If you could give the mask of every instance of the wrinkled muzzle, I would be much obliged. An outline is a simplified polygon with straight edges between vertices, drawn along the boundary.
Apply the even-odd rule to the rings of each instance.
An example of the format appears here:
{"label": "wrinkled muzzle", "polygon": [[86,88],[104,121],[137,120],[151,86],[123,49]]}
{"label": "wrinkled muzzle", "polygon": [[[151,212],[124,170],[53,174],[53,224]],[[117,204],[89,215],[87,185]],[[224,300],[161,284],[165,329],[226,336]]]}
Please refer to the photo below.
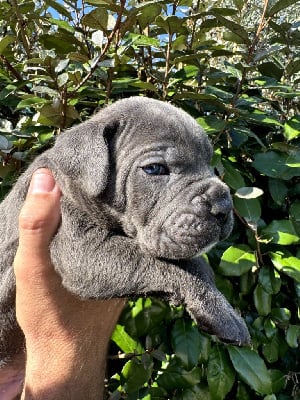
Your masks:
{"label": "wrinkled muzzle", "polygon": [[202,182],[196,182],[188,186],[169,202],[167,208],[159,209],[156,215],[144,228],[142,233],[138,235],[138,241],[143,251],[147,252],[158,257],[173,259],[182,259],[189,258],[207,251],[219,241],[225,239],[231,232],[233,223],[232,202],[228,188],[217,178],[210,178]]}

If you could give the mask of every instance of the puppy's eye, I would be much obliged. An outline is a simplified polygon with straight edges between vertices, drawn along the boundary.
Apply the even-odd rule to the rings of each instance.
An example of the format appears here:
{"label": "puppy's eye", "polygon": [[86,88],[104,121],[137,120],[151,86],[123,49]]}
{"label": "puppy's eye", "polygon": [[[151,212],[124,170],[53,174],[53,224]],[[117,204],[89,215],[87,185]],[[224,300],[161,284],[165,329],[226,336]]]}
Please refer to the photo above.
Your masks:
{"label": "puppy's eye", "polygon": [[146,174],[151,175],[169,175],[169,170],[165,165],[159,164],[152,164],[142,167],[143,170]]}

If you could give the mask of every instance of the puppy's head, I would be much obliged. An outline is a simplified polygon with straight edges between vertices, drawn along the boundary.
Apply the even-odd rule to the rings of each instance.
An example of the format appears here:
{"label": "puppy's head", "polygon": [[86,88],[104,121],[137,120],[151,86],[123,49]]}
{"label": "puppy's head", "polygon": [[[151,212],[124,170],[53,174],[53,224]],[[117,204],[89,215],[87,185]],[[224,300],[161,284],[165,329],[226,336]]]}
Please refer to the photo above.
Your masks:
{"label": "puppy's head", "polygon": [[202,128],[185,112],[166,103],[151,99],[139,97],[131,97],[117,102],[101,111],[88,121],[59,136],[50,156],[62,173],[57,176],[58,180],[64,179],[62,186],[69,185],[68,193],[73,193],[74,200],[80,207],[86,204],[98,204],[110,219],[111,229],[136,239],[142,250],[154,256],[172,259],[189,258],[206,251],[229,234],[232,228],[232,203],[228,188],[215,176],[211,167],[212,147]]}
{"label": "puppy's head", "polygon": [[118,131],[113,138],[107,138],[111,143],[111,174],[108,184],[109,202],[118,212],[123,231],[127,235],[136,239],[143,251],[155,256],[172,259],[189,258],[206,251],[218,242],[228,236],[231,231],[233,222],[232,209],[232,202],[228,188],[215,176],[211,167],[212,147],[203,130],[188,114],[168,104],[145,98],[131,98],[116,103],[110,107],[110,115],[119,121]]}

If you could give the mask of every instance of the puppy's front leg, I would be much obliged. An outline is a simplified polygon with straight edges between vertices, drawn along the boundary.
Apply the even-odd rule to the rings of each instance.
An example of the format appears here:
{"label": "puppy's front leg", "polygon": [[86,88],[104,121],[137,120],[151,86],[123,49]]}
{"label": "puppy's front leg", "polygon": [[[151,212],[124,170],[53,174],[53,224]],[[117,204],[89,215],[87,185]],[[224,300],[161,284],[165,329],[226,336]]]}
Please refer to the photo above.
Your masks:
{"label": "puppy's front leg", "polygon": [[[221,339],[228,342],[240,344],[245,344],[249,342],[249,335],[244,321],[233,309],[222,294],[216,289],[211,272],[207,264],[200,260],[180,261],[174,262],[157,259],[143,253],[133,239],[121,236],[112,236],[100,243],[96,241],[97,236],[97,229],[91,229],[80,237],[64,236],[63,251],[60,255],[55,251],[63,245],[57,242],[53,249],[54,264],[59,271],[63,279],[63,285],[75,294],[83,298],[106,299],[116,297],[130,297],[140,295],[157,295],[174,303],[185,304],[187,309],[203,330],[216,335]],[[82,249],[79,255],[77,249]]]}

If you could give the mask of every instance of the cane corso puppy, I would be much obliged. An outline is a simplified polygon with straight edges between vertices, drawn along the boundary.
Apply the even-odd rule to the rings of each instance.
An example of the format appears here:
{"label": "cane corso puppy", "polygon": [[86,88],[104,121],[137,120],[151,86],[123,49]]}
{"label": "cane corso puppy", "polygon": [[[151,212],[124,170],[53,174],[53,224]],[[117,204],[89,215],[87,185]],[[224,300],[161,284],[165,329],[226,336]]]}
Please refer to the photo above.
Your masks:
{"label": "cane corso puppy", "polygon": [[148,98],[132,97],[117,102],[103,109],[89,120],[74,127],[58,136],[54,146],[38,157],[18,180],[10,193],[0,206],[0,274],[0,360],[19,352],[23,345],[23,336],[15,320],[15,281],[12,265],[18,242],[18,215],[26,194],[32,173],[38,168],[46,167],[51,170],[63,193],[61,203],[62,215],[61,224],[54,238],[50,249],[54,267],[61,276],[63,285],[75,295],[83,299],[109,299],[115,297],[130,297],[155,295],[174,304],[183,304],[202,330],[217,336],[224,341],[239,344],[249,343],[249,334],[244,322],[216,288],[211,270],[199,255],[208,250],[219,241],[227,237],[232,228],[232,203],[228,188],[214,174],[210,166],[212,147],[206,135],[199,125],[186,113],[169,104]]}

